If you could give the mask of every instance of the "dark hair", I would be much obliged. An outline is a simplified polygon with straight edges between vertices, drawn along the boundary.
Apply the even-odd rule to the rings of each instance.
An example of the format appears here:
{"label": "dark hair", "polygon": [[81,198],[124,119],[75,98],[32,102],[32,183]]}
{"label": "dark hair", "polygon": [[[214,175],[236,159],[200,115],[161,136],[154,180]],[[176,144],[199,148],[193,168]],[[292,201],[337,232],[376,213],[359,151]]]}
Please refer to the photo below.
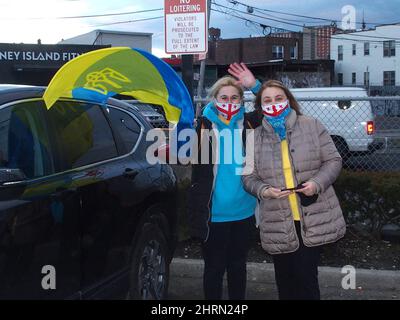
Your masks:
{"label": "dark hair", "polygon": [[262,84],[261,88],[258,92],[256,96],[254,106],[257,111],[261,114],[262,114],[262,109],[261,107],[262,103],[261,98],[262,100],[262,94],[263,92],[266,88],[275,87],[280,89],[283,90],[288,99],[290,107],[295,111],[297,115],[301,115],[300,108],[299,104],[290,91],[282,82],[275,80],[268,80]]}

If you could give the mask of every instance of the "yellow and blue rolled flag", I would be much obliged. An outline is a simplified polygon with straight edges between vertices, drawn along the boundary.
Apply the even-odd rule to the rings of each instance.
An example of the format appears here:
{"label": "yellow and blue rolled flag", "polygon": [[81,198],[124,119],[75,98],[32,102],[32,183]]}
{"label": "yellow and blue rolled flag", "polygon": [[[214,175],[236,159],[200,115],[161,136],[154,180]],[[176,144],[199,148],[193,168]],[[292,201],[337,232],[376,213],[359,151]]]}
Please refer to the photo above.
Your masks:
{"label": "yellow and blue rolled flag", "polygon": [[60,97],[82,99],[101,103],[105,103],[109,97],[119,94],[131,96],[143,102],[161,105],[169,122],[176,124],[178,128],[193,128],[194,114],[193,105],[189,92],[179,76],[167,63],[153,55],[140,49],[125,47],[113,47],[93,51],[83,54],[69,61],[55,74],[44,94],[44,102],[49,109]]}

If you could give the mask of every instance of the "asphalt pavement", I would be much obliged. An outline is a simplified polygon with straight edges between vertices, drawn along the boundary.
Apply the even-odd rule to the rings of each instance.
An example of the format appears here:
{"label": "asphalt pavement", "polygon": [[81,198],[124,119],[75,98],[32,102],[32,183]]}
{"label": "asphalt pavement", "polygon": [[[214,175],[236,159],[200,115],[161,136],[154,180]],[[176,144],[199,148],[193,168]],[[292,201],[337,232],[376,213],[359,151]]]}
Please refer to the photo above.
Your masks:
{"label": "asphalt pavement", "polygon": [[[321,300],[400,300],[400,271],[355,269],[354,283],[350,277],[352,273],[351,269],[347,269],[328,267],[319,267],[319,277],[321,296]],[[202,260],[190,259],[174,258],[171,264],[170,271],[169,296],[169,300],[203,300],[202,281],[202,277],[204,264]],[[275,283],[273,264],[265,263],[247,263],[247,289],[246,298],[249,300],[274,300],[278,299],[277,289]],[[227,299],[226,294],[226,281],[225,279],[224,299]],[[350,288],[344,289],[342,284]]]}

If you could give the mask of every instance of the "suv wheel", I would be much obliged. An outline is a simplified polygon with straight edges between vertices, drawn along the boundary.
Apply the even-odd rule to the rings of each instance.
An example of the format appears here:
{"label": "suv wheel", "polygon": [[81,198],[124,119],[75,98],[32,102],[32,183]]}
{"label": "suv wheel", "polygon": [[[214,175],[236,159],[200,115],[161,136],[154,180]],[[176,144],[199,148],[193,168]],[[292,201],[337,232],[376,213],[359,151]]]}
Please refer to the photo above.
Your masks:
{"label": "suv wheel", "polygon": [[157,300],[166,299],[167,295],[169,276],[168,249],[166,240],[160,228],[154,224],[146,222],[143,226],[134,248],[134,252],[132,258],[130,276],[130,287],[129,298],[137,300]]}

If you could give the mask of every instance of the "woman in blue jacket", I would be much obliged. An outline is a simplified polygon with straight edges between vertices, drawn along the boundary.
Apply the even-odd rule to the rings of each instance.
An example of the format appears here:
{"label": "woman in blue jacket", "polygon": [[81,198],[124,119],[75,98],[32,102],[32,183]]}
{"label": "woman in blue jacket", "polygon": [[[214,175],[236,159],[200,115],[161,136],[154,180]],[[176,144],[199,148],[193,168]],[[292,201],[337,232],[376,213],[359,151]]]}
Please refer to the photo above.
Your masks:
{"label": "woman in blue jacket", "polygon": [[[228,76],[219,79],[212,87],[209,94],[210,101],[204,109],[202,115],[197,122],[197,132],[199,143],[199,156],[197,163],[192,166],[192,184],[189,195],[188,204],[189,223],[191,228],[191,234],[202,241],[202,251],[205,264],[203,280],[205,299],[210,300],[222,299],[223,274],[227,271],[228,291],[229,299],[240,300],[245,299],[246,279],[246,263],[257,200],[244,190],[241,178],[244,158],[246,130],[253,129],[259,125],[260,118],[257,113],[246,114],[243,105],[243,86],[251,89],[256,93],[259,88],[260,84],[244,64],[232,64],[229,71],[235,78]],[[208,159],[201,159],[201,155],[204,148],[208,148]]]}

